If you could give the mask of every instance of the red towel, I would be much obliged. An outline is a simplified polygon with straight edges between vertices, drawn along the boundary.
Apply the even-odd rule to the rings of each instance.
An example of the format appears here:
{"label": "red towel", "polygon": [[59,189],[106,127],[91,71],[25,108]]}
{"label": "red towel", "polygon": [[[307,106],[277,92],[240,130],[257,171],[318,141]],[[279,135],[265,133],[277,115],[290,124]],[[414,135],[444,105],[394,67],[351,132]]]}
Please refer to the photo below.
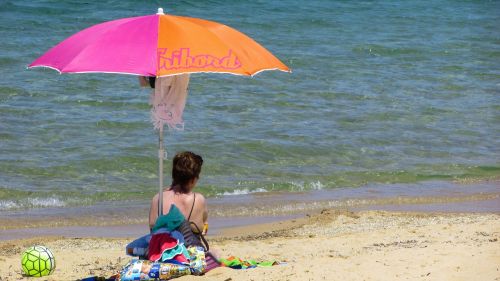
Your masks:
{"label": "red towel", "polygon": [[149,248],[148,259],[151,261],[156,261],[160,259],[164,251],[170,249],[174,248],[177,244],[177,239],[171,237],[170,234],[166,233],[160,233],[158,234],[154,234],[151,239],[149,244]]}

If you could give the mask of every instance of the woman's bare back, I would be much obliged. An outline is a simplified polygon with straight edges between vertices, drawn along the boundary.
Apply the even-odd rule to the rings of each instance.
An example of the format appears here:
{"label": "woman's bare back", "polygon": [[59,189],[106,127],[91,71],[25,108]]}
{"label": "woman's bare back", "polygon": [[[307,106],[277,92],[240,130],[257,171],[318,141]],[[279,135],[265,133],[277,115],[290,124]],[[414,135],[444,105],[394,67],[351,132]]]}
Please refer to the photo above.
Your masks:
{"label": "woman's bare back", "polygon": [[[191,192],[187,193],[175,192],[173,189],[163,190],[163,209],[162,214],[167,214],[172,204],[174,204],[189,221],[194,222],[201,231],[207,219],[207,210],[205,198],[202,194]],[[154,224],[158,216],[158,194],[153,197],[151,204],[149,224],[151,228]]]}

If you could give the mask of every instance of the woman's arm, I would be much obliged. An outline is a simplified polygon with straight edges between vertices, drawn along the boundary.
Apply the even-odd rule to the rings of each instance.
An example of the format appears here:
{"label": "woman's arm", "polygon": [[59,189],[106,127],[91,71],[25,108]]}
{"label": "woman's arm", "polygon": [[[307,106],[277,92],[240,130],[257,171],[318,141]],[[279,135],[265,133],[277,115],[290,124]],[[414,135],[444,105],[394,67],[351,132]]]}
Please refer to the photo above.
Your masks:
{"label": "woman's arm", "polygon": [[149,219],[149,228],[152,229],[156,222],[156,220],[158,216],[158,194],[154,196],[151,202],[150,208]]}
{"label": "woman's arm", "polygon": [[204,197],[200,193],[200,196],[202,200],[200,200],[202,205],[203,214],[202,215],[203,226],[202,233],[205,236],[208,230],[208,210],[207,203]]}
{"label": "woman's arm", "polygon": [[203,219],[203,223],[206,224],[208,221],[208,208],[205,200],[204,205]]}

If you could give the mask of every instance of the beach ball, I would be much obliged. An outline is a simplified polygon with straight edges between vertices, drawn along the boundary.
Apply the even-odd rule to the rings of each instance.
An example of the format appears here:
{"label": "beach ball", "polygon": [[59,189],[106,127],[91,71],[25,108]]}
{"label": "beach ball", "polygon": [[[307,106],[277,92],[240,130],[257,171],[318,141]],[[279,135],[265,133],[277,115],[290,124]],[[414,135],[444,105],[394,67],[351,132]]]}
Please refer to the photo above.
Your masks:
{"label": "beach ball", "polygon": [[34,246],[29,248],[23,253],[21,261],[22,268],[26,276],[34,276],[38,277],[50,275],[54,270],[56,266],[54,256],[51,251],[47,248],[43,246]]}

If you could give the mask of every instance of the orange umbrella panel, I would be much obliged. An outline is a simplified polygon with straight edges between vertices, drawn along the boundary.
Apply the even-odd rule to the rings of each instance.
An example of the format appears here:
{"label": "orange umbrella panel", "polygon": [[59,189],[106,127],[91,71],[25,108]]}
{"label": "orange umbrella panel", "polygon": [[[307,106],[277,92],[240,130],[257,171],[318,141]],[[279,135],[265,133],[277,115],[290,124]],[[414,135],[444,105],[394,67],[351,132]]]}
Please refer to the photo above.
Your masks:
{"label": "orange umbrella panel", "polygon": [[160,15],[157,58],[157,76],[163,76],[184,73],[211,72],[245,75],[252,75],[265,70],[279,70],[290,72],[289,68],[263,47],[249,37],[238,31],[225,25],[211,21],[193,18],[169,15]]}

